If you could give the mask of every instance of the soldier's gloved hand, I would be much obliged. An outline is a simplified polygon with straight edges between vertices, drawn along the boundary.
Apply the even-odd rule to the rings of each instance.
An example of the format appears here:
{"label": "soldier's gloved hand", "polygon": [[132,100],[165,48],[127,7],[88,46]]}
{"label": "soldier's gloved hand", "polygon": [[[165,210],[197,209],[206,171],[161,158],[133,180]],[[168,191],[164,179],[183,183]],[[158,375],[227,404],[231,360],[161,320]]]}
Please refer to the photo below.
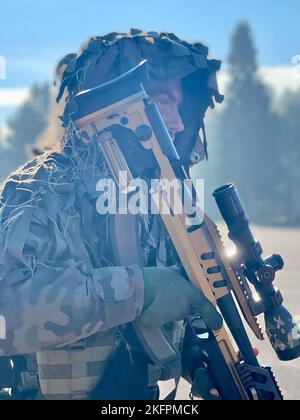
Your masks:
{"label": "soldier's gloved hand", "polygon": [[[193,382],[191,391],[193,396],[201,398],[205,400],[221,400],[220,394],[216,387],[212,376],[208,367],[201,367],[196,370]],[[256,356],[260,355],[259,354],[259,350],[255,348],[253,350]]]}
{"label": "soldier's gloved hand", "polygon": [[185,333],[181,351],[182,371],[182,376],[192,385],[191,392],[192,396],[204,399],[205,400],[220,400],[221,398],[212,374],[210,368],[209,358],[205,350],[205,346],[208,332],[207,326],[201,317],[192,315],[194,316],[189,317],[186,324]]}
{"label": "soldier's gloved hand", "polygon": [[221,316],[210,301],[195,287],[191,284],[183,277],[178,269],[174,267],[151,267],[147,268],[142,268],[144,280],[144,304],[141,316],[141,320],[147,327],[160,327],[170,322],[182,320],[192,313],[196,312],[201,315],[208,327],[214,330],[221,329],[223,321]]}
{"label": "soldier's gloved hand", "polygon": [[[191,393],[194,397],[198,397],[207,400],[222,400],[209,365],[214,361],[210,361],[209,357],[205,350],[205,343],[207,339],[205,336],[204,332],[208,332],[206,325],[201,319],[191,317],[186,326],[185,335],[181,352],[182,358],[183,377],[192,385]],[[259,352],[255,347],[253,350],[256,356],[258,356]],[[191,328],[191,324],[196,327],[196,331]]]}
{"label": "soldier's gloved hand", "polygon": [[220,395],[214,383],[213,378],[208,369],[203,367],[204,368],[198,368],[195,373],[194,381],[193,382],[191,391],[193,396],[201,398],[205,400],[216,401],[221,399]]}

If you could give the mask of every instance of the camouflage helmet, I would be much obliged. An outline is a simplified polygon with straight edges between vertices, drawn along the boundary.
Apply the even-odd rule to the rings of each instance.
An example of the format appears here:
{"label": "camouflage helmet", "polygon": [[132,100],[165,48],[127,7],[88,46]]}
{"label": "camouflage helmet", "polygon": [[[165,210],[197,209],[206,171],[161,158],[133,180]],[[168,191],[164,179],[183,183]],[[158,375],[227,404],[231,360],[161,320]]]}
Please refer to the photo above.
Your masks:
{"label": "camouflage helmet", "polygon": [[[60,61],[57,68],[57,73],[61,75],[61,83],[57,100],[59,102],[67,88],[66,106],[64,114],[61,118],[65,126],[68,124],[69,112],[72,105],[72,98],[80,91],[91,88],[106,82],[126,72],[147,58],[150,76],[163,80],[182,79],[183,95],[183,101],[179,111],[185,128],[183,132],[176,135],[175,144],[181,157],[191,154],[198,140],[200,145],[200,158],[204,159],[207,155],[207,145],[204,124],[204,116],[208,107],[214,108],[215,102],[221,103],[225,97],[219,93],[216,75],[221,66],[221,61],[208,59],[208,48],[200,43],[189,43],[180,39],[172,33],[143,32],[139,30],[133,29],[128,33],[111,33],[107,35],[94,37],[83,47],[80,55],[74,54],[69,54]],[[201,141],[199,131],[203,128],[203,142]]]}

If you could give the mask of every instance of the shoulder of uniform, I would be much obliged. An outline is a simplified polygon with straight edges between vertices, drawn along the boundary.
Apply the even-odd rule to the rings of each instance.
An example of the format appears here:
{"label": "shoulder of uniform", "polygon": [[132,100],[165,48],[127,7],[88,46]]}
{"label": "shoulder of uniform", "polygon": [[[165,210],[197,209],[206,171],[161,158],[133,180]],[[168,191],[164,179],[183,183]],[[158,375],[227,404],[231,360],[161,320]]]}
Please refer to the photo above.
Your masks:
{"label": "shoulder of uniform", "polygon": [[45,152],[45,153],[31,160],[11,174],[1,186],[0,191],[0,209],[5,206],[5,212],[9,212],[18,206],[32,203],[43,195],[50,196],[52,192],[58,194],[63,193],[73,187],[72,182],[72,165],[70,165],[69,158],[65,154],[56,152]]}

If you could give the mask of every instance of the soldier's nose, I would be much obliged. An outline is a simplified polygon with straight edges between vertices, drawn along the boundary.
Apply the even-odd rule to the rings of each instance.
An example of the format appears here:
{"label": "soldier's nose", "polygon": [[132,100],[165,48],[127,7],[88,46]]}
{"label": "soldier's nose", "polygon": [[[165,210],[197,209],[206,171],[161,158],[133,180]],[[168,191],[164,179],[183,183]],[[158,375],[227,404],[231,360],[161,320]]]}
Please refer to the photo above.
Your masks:
{"label": "soldier's nose", "polygon": [[168,129],[173,140],[176,134],[177,133],[182,132],[184,129],[184,125],[182,121],[181,117],[178,110],[172,112],[172,117],[169,122],[168,127]]}

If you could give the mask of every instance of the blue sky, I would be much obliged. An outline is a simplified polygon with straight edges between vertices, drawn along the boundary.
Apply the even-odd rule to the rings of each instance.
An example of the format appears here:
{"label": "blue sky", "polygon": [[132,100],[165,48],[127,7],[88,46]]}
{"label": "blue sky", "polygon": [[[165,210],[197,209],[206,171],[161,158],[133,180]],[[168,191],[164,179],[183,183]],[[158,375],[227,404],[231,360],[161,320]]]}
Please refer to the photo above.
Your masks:
{"label": "blue sky", "polygon": [[[290,66],[292,56],[300,53],[300,0],[253,0],[249,1],[243,0],[154,0],[150,1],[124,0],[105,1],[101,0],[51,0],[0,0],[0,54],[6,58],[7,76],[6,80],[0,80],[0,90],[4,88],[23,88],[37,81],[52,79],[54,66],[58,59],[66,53],[76,51],[86,39],[93,35],[102,34],[112,31],[125,31],[132,27],[148,30],[171,31],[182,37],[192,40],[200,40],[208,45],[213,56],[224,60],[228,52],[230,36],[239,20],[247,20],[251,24],[256,44],[259,51],[258,59],[261,66]],[[0,125],[12,107],[0,103]]]}

